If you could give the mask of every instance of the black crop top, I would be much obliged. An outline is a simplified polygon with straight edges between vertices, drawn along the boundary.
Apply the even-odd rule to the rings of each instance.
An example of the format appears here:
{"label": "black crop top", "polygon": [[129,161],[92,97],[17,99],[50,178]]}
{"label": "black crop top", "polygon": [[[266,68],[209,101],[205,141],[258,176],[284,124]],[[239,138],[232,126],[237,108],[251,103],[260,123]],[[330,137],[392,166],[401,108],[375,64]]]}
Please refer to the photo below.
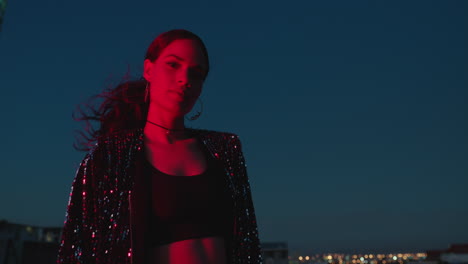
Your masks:
{"label": "black crop top", "polygon": [[195,238],[214,236],[220,236],[227,238],[231,235],[233,222],[232,207],[232,199],[228,191],[223,167],[211,155],[205,148],[204,151],[207,158],[207,169],[202,174],[193,176],[175,176],[166,174],[156,169],[147,161],[147,172],[150,173],[152,194],[150,227],[151,233],[151,244],[155,246],[172,243],[172,242]]}

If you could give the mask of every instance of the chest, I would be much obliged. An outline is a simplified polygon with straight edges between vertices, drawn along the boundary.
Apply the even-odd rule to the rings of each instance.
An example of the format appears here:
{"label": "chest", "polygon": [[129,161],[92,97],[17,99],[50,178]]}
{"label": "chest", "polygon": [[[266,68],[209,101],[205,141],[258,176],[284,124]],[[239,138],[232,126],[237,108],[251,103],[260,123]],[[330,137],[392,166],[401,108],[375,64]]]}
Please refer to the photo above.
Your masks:
{"label": "chest", "polygon": [[165,145],[149,144],[145,145],[145,156],[147,161],[156,169],[166,174],[176,176],[192,176],[201,174],[207,169],[208,159],[209,154],[202,144],[195,141],[176,145]]}

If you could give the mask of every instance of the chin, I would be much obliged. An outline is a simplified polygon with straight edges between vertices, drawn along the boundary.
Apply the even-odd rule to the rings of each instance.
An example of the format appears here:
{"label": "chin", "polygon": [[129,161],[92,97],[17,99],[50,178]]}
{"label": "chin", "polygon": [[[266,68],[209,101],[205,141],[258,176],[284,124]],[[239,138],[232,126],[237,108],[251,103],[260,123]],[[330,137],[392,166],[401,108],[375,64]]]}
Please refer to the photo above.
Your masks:
{"label": "chin", "polygon": [[184,104],[175,104],[171,106],[173,107],[166,106],[169,108],[165,108],[168,110],[173,113],[176,117],[183,117],[189,113],[190,113],[194,106],[186,103],[182,103]]}
{"label": "chin", "polygon": [[174,111],[174,112],[177,117],[182,117],[182,118],[189,113],[190,113],[191,109],[180,109],[180,108]]}

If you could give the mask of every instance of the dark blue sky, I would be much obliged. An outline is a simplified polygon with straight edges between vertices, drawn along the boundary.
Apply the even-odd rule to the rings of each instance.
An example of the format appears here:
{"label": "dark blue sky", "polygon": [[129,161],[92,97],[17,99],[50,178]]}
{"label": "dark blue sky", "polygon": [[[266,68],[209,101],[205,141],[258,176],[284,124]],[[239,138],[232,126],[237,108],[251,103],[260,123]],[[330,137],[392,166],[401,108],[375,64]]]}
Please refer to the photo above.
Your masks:
{"label": "dark blue sky", "polygon": [[72,149],[73,130],[80,127],[70,116],[76,106],[103,89],[110,79],[117,83],[130,65],[132,76],[141,77],[143,56],[152,39],[162,32],[176,28],[184,28],[199,34],[204,40],[209,51],[212,69],[203,91],[204,112],[199,120],[186,125],[193,127],[233,132],[240,135],[245,153],[262,242],[287,241],[292,250],[308,249],[312,252],[366,250],[421,250],[446,247],[451,243],[468,242],[468,135],[468,15],[468,1],[239,1],[227,3],[219,1],[102,1],[88,2],[55,0],[37,1],[9,1],[0,38],[1,136],[3,140],[1,153],[0,218],[27,224],[50,226],[62,226],[71,185],[77,166],[85,154]]}

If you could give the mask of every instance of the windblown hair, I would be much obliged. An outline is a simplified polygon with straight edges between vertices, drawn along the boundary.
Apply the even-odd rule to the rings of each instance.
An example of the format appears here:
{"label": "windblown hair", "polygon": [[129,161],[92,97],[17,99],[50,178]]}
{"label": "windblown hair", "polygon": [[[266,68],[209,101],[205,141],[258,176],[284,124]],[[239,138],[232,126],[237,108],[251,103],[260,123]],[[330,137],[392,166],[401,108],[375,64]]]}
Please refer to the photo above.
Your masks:
{"label": "windblown hair", "polygon": [[[89,99],[103,99],[103,102],[96,108],[85,102],[88,113],[84,112],[78,105],[77,110],[80,113],[78,117],[72,114],[73,119],[77,121],[85,121],[86,125],[83,132],[79,130],[75,131],[81,139],[77,138],[77,142],[73,144],[74,148],[81,151],[89,151],[100,137],[105,136],[116,131],[144,127],[148,113],[149,103],[145,102],[144,97],[146,86],[148,82],[142,77],[132,81],[128,73],[123,77],[123,81],[114,88],[107,88],[101,93],[93,96]],[[180,39],[190,39],[199,41],[206,58],[207,69],[204,81],[209,73],[209,59],[206,47],[200,37],[190,31],[183,29],[174,29],[161,34],[154,39],[148,48],[146,53],[145,58],[153,62],[159,57],[161,53],[172,41]],[[90,123],[90,121],[95,121],[100,123],[100,128],[95,130]]]}

